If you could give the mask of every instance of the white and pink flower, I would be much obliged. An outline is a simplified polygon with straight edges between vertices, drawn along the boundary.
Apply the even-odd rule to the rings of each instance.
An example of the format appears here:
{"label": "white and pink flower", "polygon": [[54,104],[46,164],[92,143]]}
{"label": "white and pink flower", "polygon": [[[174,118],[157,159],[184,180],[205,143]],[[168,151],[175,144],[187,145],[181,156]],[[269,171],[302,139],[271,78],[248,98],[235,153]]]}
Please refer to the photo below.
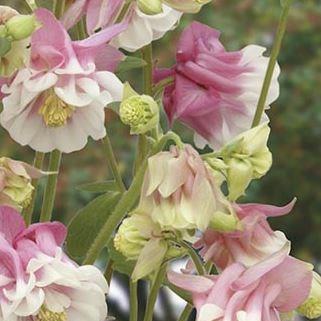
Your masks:
{"label": "white and pink flower", "polygon": [[0,210],[0,321],[43,321],[47,320],[72,321],[104,321],[107,315],[107,309],[105,298],[108,288],[107,283],[100,271],[92,266],[78,266],[63,253],[61,246],[66,236],[66,228],[59,222],[35,224],[26,229],[22,217],[13,208],[2,206]]}
{"label": "white and pink flower", "polygon": [[82,149],[86,144],[89,135],[95,140],[103,138],[106,133],[104,124],[105,116],[104,109],[108,103],[121,100],[123,88],[121,81],[112,72],[124,55],[112,47],[105,44],[125,29],[126,25],[122,24],[115,25],[84,40],[78,41],[72,41],[61,23],[46,9],[37,9],[35,14],[42,27],[34,33],[31,39],[31,59],[30,66],[19,71],[10,84],[2,86],[2,91],[6,96],[3,100],[4,109],[0,117],[1,125],[10,132],[11,137],[23,146],[28,145],[35,150],[42,152],[49,152],[56,149],[66,153]]}

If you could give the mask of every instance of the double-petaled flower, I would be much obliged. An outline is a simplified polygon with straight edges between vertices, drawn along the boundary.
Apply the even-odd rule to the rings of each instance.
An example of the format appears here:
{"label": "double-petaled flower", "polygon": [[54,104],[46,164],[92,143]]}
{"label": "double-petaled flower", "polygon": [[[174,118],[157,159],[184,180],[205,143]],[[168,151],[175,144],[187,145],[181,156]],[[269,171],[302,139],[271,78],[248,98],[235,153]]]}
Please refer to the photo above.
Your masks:
{"label": "double-petaled flower", "polygon": [[34,224],[27,229],[20,214],[10,207],[2,206],[0,210],[0,321],[86,321],[90,320],[97,321],[104,321],[107,315],[107,307],[105,301],[105,295],[108,289],[107,283],[99,270],[92,266],[85,266],[79,267],[64,254],[61,247],[67,232],[65,227],[59,222]]}
{"label": "double-petaled flower", "polygon": [[103,138],[106,133],[104,124],[105,116],[104,109],[108,103],[121,100],[123,87],[119,79],[111,72],[123,57],[121,53],[105,44],[124,29],[126,25],[115,25],[82,41],[72,41],[61,23],[46,9],[37,9],[35,14],[42,27],[33,33],[31,40],[31,59],[30,66],[19,71],[9,85],[2,86],[1,90],[6,96],[3,100],[4,108],[0,118],[2,126],[7,129],[13,139],[22,145],[28,145],[37,151],[48,152],[57,149],[63,152],[70,152],[81,149],[86,145],[88,136],[96,140]]}
{"label": "double-petaled flower", "polygon": [[[155,74],[155,82],[172,76],[174,82],[166,87],[164,94],[164,105],[170,124],[177,119],[193,129],[196,133],[195,140],[198,146],[203,147],[207,142],[213,149],[218,149],[233,138],[244,131],[250,129],[253,120],[267,67],[269,59],[263,56],[265,48],[251,44],[240,51],[228,52],[219,40],[220,33],[216,30],[194,21],[183,33],[179,41],[176,58],[177,62],[173,68],[165,70],[158,70]],[[274,72],[272,82],[267,98],[266,109],[278,97],[279,89],[277,78],[279,74],[279,67],[277,66]]]}

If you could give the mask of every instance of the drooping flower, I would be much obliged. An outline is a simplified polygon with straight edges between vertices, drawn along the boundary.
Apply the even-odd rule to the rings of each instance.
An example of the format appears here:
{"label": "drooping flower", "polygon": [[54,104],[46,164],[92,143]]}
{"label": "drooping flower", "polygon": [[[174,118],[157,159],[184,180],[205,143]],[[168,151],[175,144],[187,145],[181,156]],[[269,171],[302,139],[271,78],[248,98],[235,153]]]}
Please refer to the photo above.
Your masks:
{"label": "drooping flower", "polygon": [[[260,178],[267,173],[272,164],[272,155],[267,145],[270,129],[267,123],[264,123],[245,132],[239,135],[229,143],[223,146],[219,153],[220,156],[223,160],[226,167],[224,171],[228,187],[229,193],[228,197],[232,201],[236,201],[240,196],[244,195],[247,188],[252,180]],[[214,165],[214,170],[217,165],[214,158],[208,157],[208,163]]]}
{"label": "drooping flower", "polygon": [[215,213],[227,213],[224,215],[231,215],[229,211],[229,205],[214,178],[197,152],[191,145],[185,145],[183,150],[173,146],[169,152],[161,152],[149,158],[148,163],[148,167],[144,181],[140,203],[138,208],[142,212],[150,214],[153,220],[159,224],[163,229],[174,230],[185,232],[189,230],[199,229],[204,231],[215,217]]}
{"label": "drooping flower", "polygon": [[273,321],[280,320],[280,315],[284,313],[289,313],[296,309],[307,297],[310,290],[312,278],[312,266],[287,255],[287,248],[286,250],[271,257],[267,260],[259,263],[251,268],[247,269],[241,264],[235,263],[226,268],[220,275],[210,276],[198,276],[169,272],[168,277],[170,281],[177,286],[191,293],[194,304],[197,310],[197,321]]}
{"label": "drooping flower", "polygon": [[221,270],[234,263],[240,263],[247,267],[254,265],[274,254],[280,252],[289,242],[284,234],[280,231],[273,231],[267,221],[267,217],[275,217],[287,214],[291,211],[295,203],[295,199],[290,203],[283,207],[278,207],[270,205],[256,204],[234,204],[234,208],[242,229],[239,231],[222,233],[209,228],[200,239],[195,243],[195,247],[198,248],[205,261],[211,261]]}
{"label": "drooping flower", "polygon": [[29,229],[25,227],[22,217],[13,208],[2,206],[0,212],[0,320],[7,321],[50,321],[54,320],[61,321],[104,321],[107,315],[107,307],[105,301],[105,294],[108,289],[107,283],[99,270],[92,266],[85,266],[79,267],[64,254],[61,247],[66,235],[66,228],[60,223],[44,223],[31,225]]}
{"label": "drooping flower", "polygon": [[36,27],[35,17],[32,15],[20,15],[17,11],[10,7],[6,6],[0,6],[0,36],[1,40],[0,57],[0,77],[10,77],[19,69],[28,63],[30,54],[29,43],[30,45],[30,36]]}
{"label": "drooping flower", "polygon": [[123,87],[121,81],[111,72],[102,70],[114,70],[119,60],[123,57],[121,53],[105,44],[126,27],[122,25],[116,25],[81,41],[72,41],[60,22],[46,9],[38,9],[35,13],[38,20],[43,26],[33,34],[31,41],[31,60],[30,67],[20,70],[10,84],[2,86],[2,91],[6,96],[3,100],[4,109],[0,117],[2,126],[7,129],[13,139],[22,145],[28,145],[35,150],[43,152],[49,152],[56,149],[66,153],[81,149],[86,145],[88,136],[96,140],[103,138],[106,133],[104,123],[105,116],[104,109],[111,102],[121,100]]}
{"label": "drooping flower", "polygon": [[32,184],[32,179],[39,178],[45,174],[45,173],[23,162],[18,161],[4,157],[0,157],[0,204],[11,205],[20,208],[26,208],[29,204],[34,190],[34,186]]}
{"label": "drooping flower", "polygon": [[[118,47],[131,52],[135,51],[149,44],[154,40],[160,39],[168,31],[174,28],[181,17],[182,13],[164,4],[162,6],[162,12],[157,14],[147,14],[141,11],[136,0],[132,2],[123,16],[123,21],[128,22],[128,27],[118,36],[113,39],[112,44]],[[125,0],[109,0],[105,1],[99,0],[76,0],[74,4],[67,11],[63,18],[64,25],[68,30],[79,19],[86,13],[87,28],[88,34],[93,34],[95,31],[100,30],[115,23],[125,3]]]}
{"label": "drooping flower", "polygon": [[[190,127],[196,132],[195,141],[198,146],[203,147],[207,142],[213,149],[218,149],[242,132],[249,129],[253,120],[269,59],[263,56],[265,48],[254,45],[250,45],[239,51],[231,52],[226,51],[219,39],[220,33],[216,30],[194,21],[183,33],[179,41],[175,66],[168,70],[161,70],[155,73],[155,82],[168,77],[174,77],[174,83],[165,88],[164,97],[164,105],[170,123],[178,120]],[[278,97],[279,89],[277,78],[279,74],[279,67],[277,66],[274,72],[271,86],[268,94],[266,108]],[[266,114],[263,119],[267,119]]]}

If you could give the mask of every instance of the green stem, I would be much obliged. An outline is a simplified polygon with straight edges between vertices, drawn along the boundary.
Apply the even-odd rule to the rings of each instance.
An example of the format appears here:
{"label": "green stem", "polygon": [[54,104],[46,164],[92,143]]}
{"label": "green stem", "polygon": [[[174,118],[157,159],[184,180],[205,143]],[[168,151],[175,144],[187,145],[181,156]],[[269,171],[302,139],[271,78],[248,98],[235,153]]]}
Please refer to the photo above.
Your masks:
{"label": "green stem", "polygon": [[187,321],[193,310],[193,306],[191,304],[187,304],[181,314],[179,318],[179,321]]}
{"label": "green stem", "polygon": [[118,165],[117,162],[111,143],[108,132],[103,140],[103,142],[106,154],[108,165],[119,188],[120,191],[123,192],[127,189],[126,188],[123,181],[120,173],[118,169]]}
{"label": "green stem", "polygon": [[199,275],[205,275],[205,270],[200,258],[193,248],[187,243],[186,242],[182,242],[178,244],[182,245],[181,246],[188,250],[189,255],[193,261],[194,264],[197,271]]}
{"label": "green stem", "polygon": [[112,260],[108,260],[104,274],[104,276],[109,285],[110,285],[111,279],[112,279],[113,271],[113,262]]}
{"label": "green stem", "polygon": [[32,11],[36,10],[37,9],[37,5],[35,1],[36,0],[25,0],[25,1]]}
{"label": "green stem", "polygon": [[[116,206],[113,212],[100,231],[89,250],[83,263],[84,264],[93,264],[99,255],[102,250],[107,244],[113,232],[117,226],[126,214],[136,203],[139,197],[142,184],[144,176],[147,166],[147,156],[142,165],[138,171],[129,189],[125,192],[120,200]],[[151,156],[162,150],[165,144],[170,140],[177,136],[175,133],[170,132],[165,135],[157,142],[152,151]]]}
{"label": "green stem", "polygon": [[145,314],[143,321],[151,321],[153,320],[153,316],[154,308],[157,298],[160,287],[161,288],[166,272],[167,265],[165,264],[158,271],[152,287],[148,298],[147,303]]}
{"label": "green stem", "polygon": [[152,76],[153,68],[153,56],[152,45],[150,44],[142,48],[142,57],[146,64],[143,68],[144,91],[144,94],[152,96],[153,90],[153,74]]}
{"label": "green stem", "polygon": [[274,44],[272,49],[267,71],[265,77],[260,97],[258,103],[256,111],[252,125],[253,128],[259,125],[264,111],[269,90],[273,76],[274,71],[280,51],[282,43],[285,33],[292,0],[286,0],[284,4],[278,27]]}
{"label": "green stem", "polygon": [[138,307],[137,288],[137,282],[134,282],[130,280],[130,289],[129,287],[130,293],[130,317],[129,321],[137,321],[138,319]]}
{"label": "green stem", "polygon": [[134,166],[134,173],[136,173],[137,169],[139,169],[144,160],[145,159],[148,152],[148,141],[146,135],[139,135],[138,138],[138,148]]}
{"label": "green stem", "polygon": [[53,5],[53,12],[58,19],[62,16],[65,10],[65,0],[54,0]]}
{"label": "green stem", "polygon": [[54,203],[55,199],[58,176],[61,160],[61,152],[57,150],[53,150],[55,151],[51,152],[50,157],[48,171],[53,173],[48,177],[46,187],[45,189],[43,202],[42,209],[40,217],[40,222],[44,222],[49,221],[51,220]]}
{"label": "green stem", "polygon": [[123,6],[120,11],[115,22],[116,23],[120,23],[126,15],[127,12],[131,4],[131,1],[127,1]]}
{"label": "green stem", "polygon": [[[36,195],[37,193],[38,179],[33,179],[32,181],[32,185],[34,188],[34,190],[32,194],[32,198],[30,203],[29,206],[25,209],[24,213],[23,213],[26,225],[28,226],[30,225],[32,221],[32,217],[35,205]],[[40,152],[36,152],[35,155],[33,166],[38,169],[42,170],[45,154]]]}

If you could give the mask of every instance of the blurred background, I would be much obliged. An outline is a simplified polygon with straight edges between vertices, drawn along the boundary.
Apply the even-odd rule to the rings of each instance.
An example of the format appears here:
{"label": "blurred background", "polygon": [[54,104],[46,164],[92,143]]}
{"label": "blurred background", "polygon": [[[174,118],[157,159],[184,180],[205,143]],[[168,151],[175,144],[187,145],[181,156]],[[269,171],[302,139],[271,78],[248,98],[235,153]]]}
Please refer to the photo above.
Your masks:
{"label": "blurred background", "polygon": [[[283,72],[280,78],[281,88],[281,95],[269,112],[272,130],[270,146],[274,156],[274,164],[271,171],[261,180],[253,182],[242,202],[254,202],[284,205],[294,197],[299,198],[295,208],[290,215],[270,221],[274,227],[284,230],[292,242],[293,254],[302,259],[312,261],[320,273],[321,265],[321,78],[321,0],[295,0],[290,16],[288,30],[279,61]],[[155,57],[159,66],[170,66],[173,62],[177,40],[182,30],[194,19],[207,24],[222,31],[221,38],[226,47],[232,50],[239,49],[248,44],[254,43],[271,48],[280,12],[280,0],[217,0],[206,6],[197,16],[185,15],[178,29],[169,33],[160,41],[154,44]],[[68,223],[75,213],[97,195],[77,190],[77,186],[84,183],[107,179],[109,175],[101,143],[91,141],[86,149],[80,152],[64,155],[55,209],[55,219]],[[119,161],[122,172],[128,184],[131,179],[131,167],[134,158],[135,140],[112,112],[107,111],[107,127]],[[120,321],[127,321],[128,297],[127,278],[118,274],[111,288],[110,313]],[[183,305],[173,294],[163,291],[160,296],[157,307],[157,314],[154,320],[161,321],[173,321]],[[30,149],[22,147],[13,142],[5,131],[0,128],[0,155],[22,160],[32,162],[34,154]],[[130,81],[137,90],[141,89],[140,69],[122,76]],[[1,0],[0,5],[10,5],[23,12],[27,9],[23,1]],[[140,314],[143,313],[146,289],[143,283],[139,285],[140,291]],[[178,126],[174,129],[183,135],[187,141],[191,141],[192,134],[184,127]],[[40,200],[37,200],[37,210],[40,210]],[[43,1],[46,5],[50,5],[50,1]]]}

